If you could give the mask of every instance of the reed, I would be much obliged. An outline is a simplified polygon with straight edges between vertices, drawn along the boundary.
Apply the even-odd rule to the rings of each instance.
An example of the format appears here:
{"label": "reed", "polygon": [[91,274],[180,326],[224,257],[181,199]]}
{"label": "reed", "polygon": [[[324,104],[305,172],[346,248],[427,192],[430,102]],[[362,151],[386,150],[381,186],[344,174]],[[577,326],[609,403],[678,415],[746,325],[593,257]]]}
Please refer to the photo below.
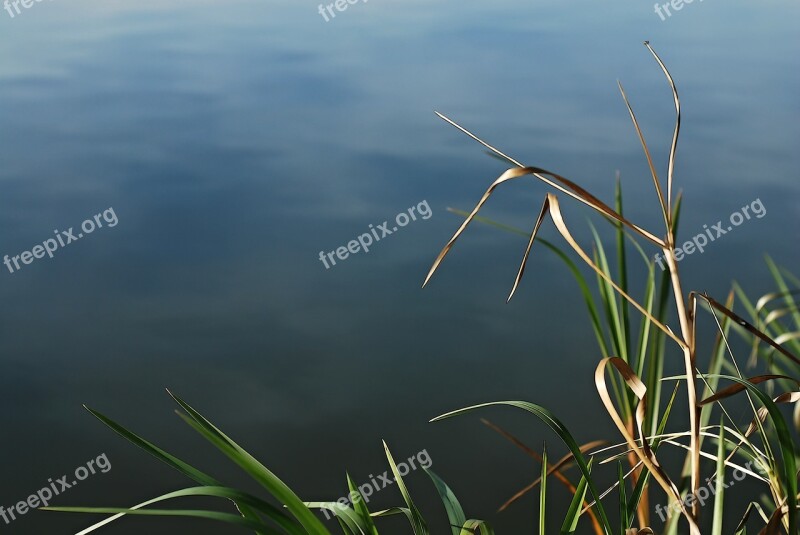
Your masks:
{"label": "reed", "polygon": [[[681,198],[673,195],[675,161],[681,125],[681,105],[674,79],[658,55],[647,41],[645,45],[664,74],[672,93],[676,116],[666,175],[666,193],[653,163],[650,150],[623,87],[618,86],[648,163],[664,227],[660,233],[645,229],[623,216],[620,184],[613,209],[578,184],[554,172],[520,163],[446,116],[438,114],[445,121],[488,149],[491,153],[513,165],[491,184],[470,212],[436,258],[422,286],[426,286],[471,223],[479,221],[503,227],[478,215],[498,186],[517,178],[533,177],[557,191],[547,193],[528,240],[508,300],[518,291],[534,242],[542,243],[559,255],[579,282],[602,355],[595,371],[595,382],[601,401],[624,441],[610,448],[584,452],[566,428],[552,412],[539,405],[518,401],[487,403],[454,411],[434,419],[439,420],[492,405],[506,405],[526,410],[544,421],[567,445],[591,499],[592,519],[597,533],[652,533],[647,504],[648,488],[653,480],[666,496],[667,502],[676,504],[684,524],[692,535],[701,534],[699,502],[685,497],[698,495],[701,489],[701,459],[724,459],[717,463],[715,477],[722,481],[726,470],[740,467],[731,460],[736,454],[756,464],[763,476],[753,475],[768,485],[772,511],[766,515],[764,533],[778,533],[779,526],[791,534],[797,533],[797,463],[792,437],[777,405],[800,401],[797,375],[773,374],[745,378],[728,342],[730,326],[755,343],[753,353],[758,356],[757,344],[763,343],[770,354],[796,366],[800,361],[780,342],[797,341],[800,337],[782,330],[777,340],[733,312],[733,292],[724,305],[707,294],[693,291],[685,293],[675,257],[675,238]],[[588,206],[617,228],[618,273],[612,273],[601,240],[595,231],[594,252],[589,255],[573,237],[560,208],[560,194]],[[562,249],[537,237],[539,229],[548,217],[571,250],[597,275],[599,291],[610,340],[609,344],[593,297],[582,273]],[[685,386],[689,430],[664,433],[675,393],[659,419],[662,384],[673,381]],[[696,342],[698,305],[712,314],[717,326],[717,340],[706,370],[699,367]],[[632,298],[628,287],[626,242],[632,241],[642,256],[649,274],[643,300]],[[604,493],[589,467],[601,453],[600,465],[625,457],[631,467]],[[768,298],[749,308],[757,323],[780,330],[777,319],[789,315],[800,325],[800,315],[784,283],[779,294],[790,305],[761,320]],[[740,394],[746,396],[754,417],[742,431],[726,409],[722,401]],[[686,450],[685,473],[669,475],[656,455],[664,445]],[[685,374],[679,377],[663,377],[664,341],[674,345],[682,356]],[[659,249],[668,267],[657,290],[653,265],[636,240]],[[620,526],[612,526],[602,500],[615,486],[620,497]],[[628,306],[640,312],[642,321],[637,345],[632,347]],[[716,495],[712,533],[722,533],[724,491]],[[772,399],[755,385],[779,382],[790,390]],[[574,532],[576,516],[588,509],[570,507],[562,532]],[[666,324],[665,303],[672,302],[679,328],[674,330]],[[664,533],[684,532],[675,515],[667,523]],[[712,453],[702,449],[706,437],[717,439],[719,452]],[[714,409],[719,408],[721,424],[708,425]],[[751,435],[757,431],[762,443],[762,450],[754,444]],[[748,511],[736,531],[741,533],[749,516]],[[565,373],[559,380],[568,385],[570,377]],[[720,380],[732,384],[720,388]],[[724,366],[732,375],[721,373]]]}

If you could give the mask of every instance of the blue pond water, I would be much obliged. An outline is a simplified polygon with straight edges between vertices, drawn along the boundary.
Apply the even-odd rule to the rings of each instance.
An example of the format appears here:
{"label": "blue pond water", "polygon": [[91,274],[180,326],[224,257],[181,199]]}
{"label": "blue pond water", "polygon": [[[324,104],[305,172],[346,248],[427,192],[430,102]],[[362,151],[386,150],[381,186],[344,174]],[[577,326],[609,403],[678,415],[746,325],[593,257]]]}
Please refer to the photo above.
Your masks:
{"label": "blue pond water", "polygon": [[[184,397],[282,476],[306,499],[334,499],[345,494],[345,468],[361,483],[386,470],[381,438],[404,460],[425,449],[435,471],[451,484],[472,516],[490,519],[503,533],[531,532],[536,507],[534,495],[498,516],[496,506],[536,477],[537,466],[472,416],[429,425],[429,418],[470,403],[518,398],[553,407],[581,440],[614,436],[594,390],[592,374],[599,357],[577,286],[553,254],[537,247],[515,300],[504,304],[526,241],[480,225],[465,234],[426,289],[419,288],[435,256],[460,223],[446,208],[470,209],[505,166],[432,113],[444,112],[523,162],[560,172],[611,203],[615,173],[622,175],[629,219],[660,233],[658,201],[616,83],[622,81],[653,149],[656,164],[663,172],[674,121],[670,89],[642,41],[649,38],[678,81],[684,112],[675,186],[684,196],[683,234],[688,238],[758,200],[765,210],[680,263],[689,286],[723,297],[735,278],[756,295],[771,289],[764,253],[790,268],[798,265],[799,64],[796,2],[711,1],[690,3],[663,21],[648,2],[368,1],[324,17],[314,1],[61,1],[0,13],[0,255],[18,256],[88,219],[104,225],[79,239],[13,270],[0,265],[0,417],[3,423],[0,505],[8,507],[104,453],[113,468],[93,475],[54,499],[53,504],[125,506],[192,483],[125,443],[82,409],[84,402],[232,484],[255,488],[176,418],[165,386]],[[500,189],[485,215],[529,230],[547,189],[530,179]],[[91,519],[34,511],[0,527],[8,533],[74,533]],[[237,533],[222,525],[136,518],[108,528],[108,533]],[[558,440],[531,417],[502,410],[483,413],[538,449],[544,439],[560,457]],[[427,478],[415,470],[408,480],[438,534],[444,518]],[[587,210],[563,198],[565,218],[588,248]],[[346,246],[387,221],[392,234],[353,254]],[[400,228],[394,216],[424,202],[431,212]],[[400,504],[400,495],[388,487],[372,497],[375,508]],[[407,533],[400,520],[388,520],[387,533]],[[319,256],[342,248],[327,270]],[[541,236],[561,241],[549,222]],[[111,209],[118,223],[95,219]],[[610,242],[610,228],[593,218]]]}

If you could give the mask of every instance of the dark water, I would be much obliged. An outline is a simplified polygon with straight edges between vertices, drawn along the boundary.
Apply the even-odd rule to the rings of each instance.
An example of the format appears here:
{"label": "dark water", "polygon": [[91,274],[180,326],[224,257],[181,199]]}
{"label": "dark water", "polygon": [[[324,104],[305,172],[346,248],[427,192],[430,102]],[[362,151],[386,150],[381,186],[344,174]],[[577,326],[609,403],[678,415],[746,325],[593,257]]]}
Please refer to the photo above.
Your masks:
{"label": "dark water", "polygon": [[[36,3],[13,18],[0,12],[0,229],[0,255],[18,255],[105,211],[116,220],[53,253],[0,276],[0,414],[3,424],[0,501],[6,508],[103,453],[112,465],[54,499],[53,504],[125,506],[191,484],[111,433],[80,407],[85,402],[230,483],[253,487],[175,416],[165,386],[181,394],[309,499],[334,499],[345,494],[345,468],[360,482],[386,469],[381,438],[403,459],[425,450],[472,516],[489,518],[503,533],[531,532],[536,510],[534,495],[498,516],[496,506],[535,477],[536,465],[479,423],[477,415],[430,425],[430,417],[474,402],[522,398],[554,408],[582,441],[612,435],[591,381],[598,356],[576,286],[553,255],[537,249],[517,298],[505,303],[525,241],[477,226],[460,242],[427,289],[419,289],[432,260],[459,223],[446,207],[469,208],[505,166],[434,116],[434,109],[447,113],[519,159],[569,176],[609,201],[616,169],[622,174],[630,218],[656,231],[660,222],[646,164],[615,84],[621,78],[636,110],[663,170],[673,122],[671,95],[660,71],[640,42],[650,38],[678,80],[685,116],[675,184],[685,193],[684,232],[691,235],[758,199],[767,211],[681,263],[689,286],[723,296],[734,278],[755,294],[771,289],[763,253],[790,267],[798,266],[799,66],[798,4],[787,0],[694,2],[662,22],[649,2],[437,2],[372,0],[354,4],[327,24],[312,1],[58,1]],[[531,180],[507,187],[489,204],[486,215],[529,229],[545,190]],[[423,201],[432,213],[326,270],[318,258]],[[91,519],[36,511],[0,528],[0,533],[75,533]],[[222,524],[122,520],[107,533],[236,533]],[[544,439],[561,455],[556,439],[531,417],[506,411],[485,412],[538,448]],[[415,471],[409,484],[439,534],[443,517],[426,477]],[[585,244],[587,211],[563,200],[570,224]],[[371,503],[378,507],[400,504],[396,489],[385,489]],[[400,521],[388,520],[387,533],[407,533]],[[550,223],[542,236],[558,240]]]}

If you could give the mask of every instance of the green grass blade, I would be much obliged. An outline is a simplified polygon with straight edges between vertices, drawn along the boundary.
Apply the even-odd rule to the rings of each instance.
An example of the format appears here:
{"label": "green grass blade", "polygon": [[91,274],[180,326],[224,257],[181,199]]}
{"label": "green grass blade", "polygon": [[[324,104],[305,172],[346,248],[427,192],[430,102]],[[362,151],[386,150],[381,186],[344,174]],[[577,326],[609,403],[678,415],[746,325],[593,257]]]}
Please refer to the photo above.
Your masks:
{"label": "green grass blade", "polygon": [[[126,509],[121,509],[113,516],[97,523],[82,531],[76,535],[85,535],[123,517],[131,511],[136,511],[157,503],[173,499],[199,496],[225,498],[239,504],[244,504],[263,513],[283,529],[280,533],[288,533],[292,535],[306,535],[302,528],[282,510],[267,502],[249,494],[232,488],[219,486],[201,486],[171,492]],[[48,510],[54,510],[73,512],[90,512],[81,507],[70,507],[68,508],[42,508]],[[261,518],[254,514],[249,520],[256,522],[262,522]],[[275,533],[274,528],[267,526],[268,531],[259,531],[263,533]]]}
{"label": "green grass blade", "polygon": [[408,508],[398,507],[393,507],[391,508],[371,513],[371,515],[374,518],[384,517],[398,515],[402,514],[406,516],[410,519],[412,514]]}
{"label": "green grass blade", "polygon": [[[618,356],[627,362],[629,357],[625,340],[620,312],[617,301],[617,295],[616,291],[607,280],[597,275],[597,281],[605,306],[607,321],[611,328],[612,339],[612,343],[614,350]],[[596,264],[611,280],[613,277],[607,259],[602,241],[594,226],[590,222],[590,226],[594,239],[596,254]]]}
{"label": "green grass blade", "polygon": [[145,516],[172,517],[185,517],[210,520],[214,520],[248,528],[271,535],[279,535],[281,533],[261,522],[245,518],[234,514],[203,510],[164,510],[142,509],[108,508],[82,508],[78,507],[74,508],[64,507],[49,507],[44,510],[63,512],[97,514],[119,514]]}
{"label": "green grass blade", "polygon": [[414,522],[414,517],[411,511],[406,507],[394,507],[388,509],[372,513],[372,517],[376,518],[399,515],[401,514],[404,515],[412,526],[413,528]]}
{"label": "green grass blade", "polygon": [[[658,421],[661,395],[661,378],[664,372],[664,361],[666,337],[660,329],[656,329],[651,347],[650,357],[648,361],[646,386],[651,396],[647,408],[646,422],[650,424],[650,434],[655,434]],[[656,310],[656,318],[663,323],[665,322],[669,297],[670,276],[668,271],[663,271],[661,277]]]}
{"label": "green grass blade", "polygon": [[288,510],[310,534],[330,535],[328,531],[322,523],[295,493],[281,480],[273,473],[223,433],[183,400],[171,393],[172,398],[189,414],[177,413],[183,420],[238,465],[282,504],[286,506]]}
{"label": "green grass blade", "polygon": [[320,509],[327,510],[334,514],[338,521],[346,527],[346,529],[355,535],[367,535],[366,526],[358,513],[352,507],[336,502],[305,502],[306,506],[312,509]]}
{"label": "green grass blade", "polygon": [[365,533],[369,535],[378,535],[378,531],[375,525],[369,510],[363,497],[349,474],[347,474],[347,481],[350,492],[350,500],[357,515],[361,518]]}
{"label": "green grass blade", "polygon": [[415,535],[427,535],[428,531],[427,526],[422,516],[414,503],[397,467],[385,440],[383,443],[386,455],[397,484],[403,498],[411,514],[411,523]]}
{"label": "green grass blade", "polygon": [[88,411],[105,425],[130,442],[166,464],[199,483],[209,486],[217,486],[221,485],[217,480],[163,450],[134,433],[128,430],[110,418],[88,407],[83,407]]}
{"label": "green grass blade", "polygon": [[[619,286],[625,293],[629,293],[628,288],[627,254],[626,243],[626,233],[623,223],[615,222],[616,232],[616,238],[617,258],[619,274]],[[630,328],[629,305],[626,299],[622,299],[620,307],[621,313],[621,323],[625,348],[630,348],[630,338],[631,332]],[[623,209],[622,192],[621,183],[618,175],[615,190],[615,209],[620,216],[624,216]]]}
{"label": "green grass blade", "polygon": [[442,479],[429,469],[423,468],[432,481],[443,503],[453,535],[458,535],[462,526],[466,523],[467,519],[462,507],[455,494]]}
{"label": "green grass blade", "polygon": [[619,496],[620,526],[621,526],[620,535],[625,535],[631,520],[628,515],[625,474],[623,469],[622,462],[618,460],[618,476],[619,484],[618,488]]}
{"label": "green grass blade", "polygon": [[[200,484],[206,486],[223,486],[219,481],[187,463],[163,450],[155,445],[129,430],[110,418],[84,405],[84,408],[104,424],[125,439],[174,469]],[[259,517],[245,505],[236,503],[237,508],[244,517],[255,521]],[[104,526],[118,517],[113,517],[102,522]]]}
{"label": "green grass blade", "polygon": [[540,482],[539,516],[539,535],[546,535],[546,499],[547,477],[548,473],[547,452],[546,445],[543,449],[541,465],[542,463]]}
{"label": "green grass blade", "polygon": [[[639,335],[637,340],[636,351],[634,354],[635,360],[632,366],[639,377],[645,377],[645,369],[648,349],[650,345],[650,335],[652,323],[648,316],[643,315],[640,326]],[[656,292],[655,287],[655,275],[654,266],[651,262],[648,266],[648,273],[645,285],[645,291],[644,298],[642,302],[644,307],[649,314],[653,315],[653,310],[655,303]]]}
{"label": "green grass blade", "polygon": [[463,526],[460,535],[475,535],[479,531],[483,535],[494,535],[494,531],[489,524],[481,520],[469,519]]}
{"label": "green grass blade", "polygon": [[[568,510],[561,528],[561,535],[567,535],[575,532],[585,500],[588,488],[586,476],[582,476],[574,494]],[[593,459],[590,459],[587,465],[590,473],[592,468]]]}

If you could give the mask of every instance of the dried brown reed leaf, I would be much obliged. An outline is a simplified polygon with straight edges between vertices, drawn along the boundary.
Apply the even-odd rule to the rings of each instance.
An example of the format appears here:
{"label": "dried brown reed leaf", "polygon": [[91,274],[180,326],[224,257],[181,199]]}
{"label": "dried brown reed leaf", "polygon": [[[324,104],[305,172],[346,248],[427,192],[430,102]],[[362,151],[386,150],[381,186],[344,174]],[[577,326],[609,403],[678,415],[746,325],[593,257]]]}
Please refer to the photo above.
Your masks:
{"label": "dried brown reed leaf", "polygon": [[[718,391],[717,393],[699,402],[701,406],[721,400],[730,397],[746,390],[746,387],[738,383],[736,383]],[[790,377],[782,375],[762,375],[748,378],[746,380],[753,384],[758,384],[772,380],[785,379],[797,382],[800,386],[800,382]]]}
{"label": "dried brown reed leaf", "polygon": [[661,185],[647,144],[628,98],[621,83],[618,80],[618,86],[642,146],[645,153],[649,168],[654,182],[666,228],[671,228],[670,214],[670,210],[666,203]]}
{"label": "dried brown reed leaf", "polygon": [[800,366],[800,360],[794,355],[766,334],[706,294],[704,293],[690,292],[690,301],[695,302],[699,298],[707,302],[710,306],[723,314],[750,333],[766,343],[779,352]]}
{"label": "dried brown reed leaf", "polygon": [[662,239],[629,221],[589,192],[574,182],[559,175],[537,167],[525,166],[518,161],[500,151],[454,121],[439,112],[434,112],[441,118],[490,150],[520,168],[529,170],[526,174],[532,175],[548,185],[577,200],[591,207],[606,216],[618,222],[623,224],[636,233],[660,247],[664,247],[666,243]]}
{"label": "dried brown reed leaf", "polygon": [[[669,497],[679,503],[681,511],[694,530],[699,529],[692,514],[686,509],[677,486],[672,481],[658,462],[646,438],[644,431],[644,422],[647,406],[647,388],[636,374],[624,360],[618,357],[609,357],[601,361],[596,369],[595,376],[595,382],[598,392],[605,407],[620,432],[639,459],[650,471],[652,475]],[[605,378],[605,371],[609,364],[618,372],[639,401],[636,408],[636,429],[639,436],[638,441],[634,438],[620,416],[612,400]]]}
{"label": "dried brown reed leaf", "polygon": [[[774,398],[773,401],[776,404],[782,404],[797,403],[800,399],[800,392],[786,392]],[[765,422],[768,415],[767,408],[762,407],[757,410],[757,419],[762,422]],[[756,417],[750,423],[744,434],[744,438],[750,436],[757,428]]]}
{"label": "dried brown reed leaf", "polygon": [[673,79],[666,66],[658,55],[650,45],[649,41],[643,42],[658,63],[666,77],[671,88],[676,112],[676,121],[669,155],[668,172],[668,185],[667,202],[668,212],[671,212],[672,204],[671,202],[675,159],[681,123],[681,106],[676,86]]}

